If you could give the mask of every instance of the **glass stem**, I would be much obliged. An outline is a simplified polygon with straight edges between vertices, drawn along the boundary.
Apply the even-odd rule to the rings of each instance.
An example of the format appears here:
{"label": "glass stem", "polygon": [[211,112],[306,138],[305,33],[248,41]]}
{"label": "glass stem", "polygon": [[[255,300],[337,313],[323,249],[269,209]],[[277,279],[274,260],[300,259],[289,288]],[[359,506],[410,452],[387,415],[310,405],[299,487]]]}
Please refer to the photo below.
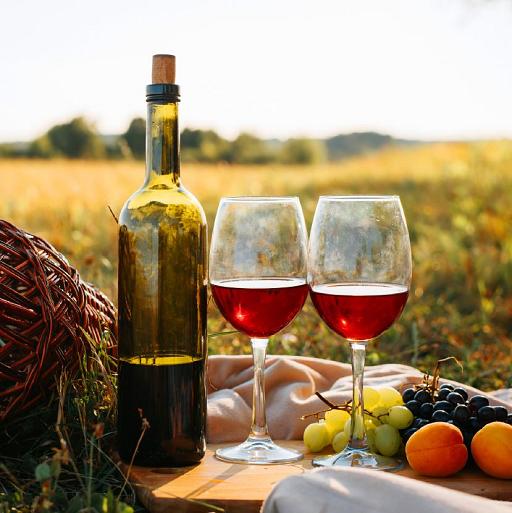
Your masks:
{"label": "glass stem", "polygon": [[364,376],[365,355],[366,347],[366,341],[351,342],[352,361],[353,389],[350,439],[348,444],[350,449],[368,449],[368,445],[366,437],[364,422],[363,380]]}
{"label": "glass stem", "polygon": [[252,422],[250,438],[265,439],[269,439],[266,419],[265,404],[265,391],[264,374],[266,351],[268,343],[268,339],[253,338],[251,341],[253,354],[254,370],[253,403],[252,418]]}

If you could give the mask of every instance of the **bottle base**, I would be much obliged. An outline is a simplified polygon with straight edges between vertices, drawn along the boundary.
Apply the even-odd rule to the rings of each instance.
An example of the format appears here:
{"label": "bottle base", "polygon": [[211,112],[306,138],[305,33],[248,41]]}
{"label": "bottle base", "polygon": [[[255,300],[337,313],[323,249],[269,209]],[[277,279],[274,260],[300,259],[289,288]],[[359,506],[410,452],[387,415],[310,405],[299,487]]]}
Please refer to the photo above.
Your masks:
{"label": "bottle base", "polygon": [[[150,468],[167,469],[190,467],[196,466],[200,463],[204,456],[204,454],[196,458],[177,460],[175,459],[162,457],[161,455],[158,456],[136,457],[133,462],[134,466]],[[130,466],[131,458],[125,458],[121,453],[120,455],[121,461],[125,464]]]}

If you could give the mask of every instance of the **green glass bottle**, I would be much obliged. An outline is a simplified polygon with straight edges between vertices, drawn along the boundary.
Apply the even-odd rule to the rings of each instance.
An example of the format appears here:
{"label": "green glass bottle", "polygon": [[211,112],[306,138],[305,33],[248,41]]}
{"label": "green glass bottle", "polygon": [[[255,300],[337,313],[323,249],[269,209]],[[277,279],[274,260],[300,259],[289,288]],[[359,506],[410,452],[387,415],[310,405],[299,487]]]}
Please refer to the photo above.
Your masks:
{"label": "green glass bottle", "polygon": [[119,216],[119,315],[118,440],[119,452],[123,460],[130,462],[135,452],[135,464],[150,466],[179,466],[197,463],[205,454],[206,402],[205,375],[206,354],[207,260],[207,227],[204,211],[195,197],[182,186],[180,177],[178,114],[179,88],[174,82],[174,56],[158,55],[153,57],[153,83],[147,87],[146,177],[143,186],[128,199]]}

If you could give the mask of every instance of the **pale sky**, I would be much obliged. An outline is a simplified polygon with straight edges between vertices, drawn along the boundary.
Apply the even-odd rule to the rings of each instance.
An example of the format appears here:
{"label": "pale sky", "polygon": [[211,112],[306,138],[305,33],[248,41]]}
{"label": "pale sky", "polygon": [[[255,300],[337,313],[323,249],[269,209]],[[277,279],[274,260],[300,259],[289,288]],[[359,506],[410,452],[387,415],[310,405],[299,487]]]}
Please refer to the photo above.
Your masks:
{"label": "pale sky", "polygon": [[431,139],[512,137],[512,1],[504,0],[485,2],[474,0],[154,0],[0,0],[0,141],[27,140],[44,132],[50,126],[83,114],[95,122],[102,133],[124,132],[131,117],[145,115],[145,85],[150,82],[151,54],[174,53],[177,57],[177,81],[182,88],[181,127],[212,128],[231,138],[243,129],[264,137],[326,136],[349,131],[375,130],[401,137]]}

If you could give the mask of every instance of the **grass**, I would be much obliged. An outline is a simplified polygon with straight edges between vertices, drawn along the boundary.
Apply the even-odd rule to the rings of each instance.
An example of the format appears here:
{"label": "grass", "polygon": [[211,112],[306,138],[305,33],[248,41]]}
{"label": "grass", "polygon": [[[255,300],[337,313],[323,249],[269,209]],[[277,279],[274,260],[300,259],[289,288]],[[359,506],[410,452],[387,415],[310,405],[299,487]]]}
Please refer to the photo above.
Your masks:
{"label": "grass", "polygon": [[[194,192],[204,206],[211,229],[219,198],[224,195],[299,195],[309,227],[319,194],[400,194],[407,218],[413,250],[414,271],[410,299],[401,320],[373,344],[368,356],[370,364],[393,362],[411,364],[427,370],[440,358],[454,354],[464,365],[464,376],[456,369],[446,369],[445,374],[486,390],[512,385],[512,230],[512,208],[512,142],[497,141],[481,143],[455,143],[407,148],[394,148],[335,164],[313,167],[186,166],[182,172],[184,184]],[[79,270],[84,278],[97,284],[112,298],[116,299],[116,226],[107,206],[118,212],[126,198],[140,185],[144,172],[142,162],[0,161],[0,216],[51,241]],[[294,322],[271,342],[272,353],[299,354],[348,361],[347,345],[327,329],[309,302]],[[247,338],[237,334],[210,339],[210,351],[233,354],[250,353]],[[212,303],[209,312],[209,332],[217,332],[228,328]]]}

